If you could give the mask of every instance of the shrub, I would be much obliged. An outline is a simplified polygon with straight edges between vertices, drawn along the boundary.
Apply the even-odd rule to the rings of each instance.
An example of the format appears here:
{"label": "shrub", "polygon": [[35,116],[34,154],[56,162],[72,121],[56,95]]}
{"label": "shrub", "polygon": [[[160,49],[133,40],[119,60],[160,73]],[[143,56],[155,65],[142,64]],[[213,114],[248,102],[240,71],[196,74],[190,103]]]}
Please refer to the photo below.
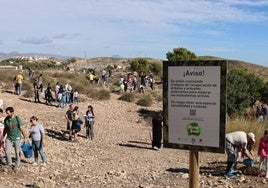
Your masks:
{"label": "shrub", "polygon": [[146,59],[142,58],[135,58],[137,59],[133,59],[130,64],[130,69],[134,71],[141,72],[143,72],[148,73],[150,68],[149,66],[149,62]]}
{"label": "shrub", "polygon": [[102,100],[109,100],[110,98],[110,92],[108,90],[104,89],[98,89],[100,90],[94,89],[96,90],[91,90],[89,94],[89,96],[93,98],[93,99]]}
{"label": "shrub", "polygon": [[135,100],[135,95],[132,93],[126,93],[122,94],[119,98],[119,100],[121,100],[129,102],[134,102]]}
{"label": "shrub", "polygon": [[22,86],[22,90],[27,91],[32,91],[33,89],[33,85],[32,84],[28,82],[24,82]]}
{"label": "shrub", "polygon": [[157,62],[153,63],[150,65],[150,67],[151,71],[156,75],[160,75],[162,72],[162,68],[163,70],[162,65],[161,63],[155,63]]}
{"label": "shrub", "polygon": [[147,107],[151,106],[153,101],[150,95],[144,95],[138,100],[137,104],[141,106],[146,106]]}
{"label": "shrub", "polygon": [[23,95],[23,97],[27,98],[31,98],[34,97],[34,92],[30,90],[27,90]]}

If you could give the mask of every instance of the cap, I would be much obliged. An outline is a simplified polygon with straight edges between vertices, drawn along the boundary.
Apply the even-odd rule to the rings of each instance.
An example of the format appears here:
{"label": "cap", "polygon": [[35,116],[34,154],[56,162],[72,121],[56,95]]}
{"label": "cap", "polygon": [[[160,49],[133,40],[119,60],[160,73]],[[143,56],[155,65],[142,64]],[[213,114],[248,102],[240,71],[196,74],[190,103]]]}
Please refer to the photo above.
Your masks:
{"label": "cap", "polygon": [[254,133],[250,132],[248,134],[249,139],[250,137],[252,141],[255,142],[255,137]]}

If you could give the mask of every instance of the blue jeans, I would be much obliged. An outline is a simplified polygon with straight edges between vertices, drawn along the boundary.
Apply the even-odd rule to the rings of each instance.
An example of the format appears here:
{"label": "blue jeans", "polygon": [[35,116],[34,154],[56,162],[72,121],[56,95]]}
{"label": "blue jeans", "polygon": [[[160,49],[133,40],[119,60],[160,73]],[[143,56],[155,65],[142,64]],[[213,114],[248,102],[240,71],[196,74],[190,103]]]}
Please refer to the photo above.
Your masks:
{"label": "blue jeans", "polygon": [[7,137],[6,140],[6,144],[5,148],[6,152],[7,165],[12,165],[11,150],[14,145],[15,150],[16,160],[17,160],[16,165],[19,166],[21,161],[20,156],[20,150],[21,140],[19,139],[14,141]]}
{"label": "blue jeans", "polygon": [[43,164],[45,161],[46,163],[46,155],[44,151],[43,150],[43,145],[41,141],[42,140],[37,141],[32,141],[32,146],[34,154],[34,160],[37,164],[38,162],[38,151],[41,156]]}
{"label": "blue jeans", "polygon": [[22,90],[22,83],[19,83],[18,91],[18,95],[20,95]]}

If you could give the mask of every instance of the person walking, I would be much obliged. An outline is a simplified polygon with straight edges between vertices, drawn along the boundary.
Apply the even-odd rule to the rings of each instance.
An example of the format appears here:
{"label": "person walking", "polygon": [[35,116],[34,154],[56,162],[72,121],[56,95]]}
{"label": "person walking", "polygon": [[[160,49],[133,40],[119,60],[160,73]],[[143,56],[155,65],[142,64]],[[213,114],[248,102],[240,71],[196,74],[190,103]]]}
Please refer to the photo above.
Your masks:
{"label": "person walking", "polygon": [[35,103],[40,103],[39,95],[39,91],[40,89],[39,88],[38,79],[35,79],[34,84],[33,82],[34,92],[35,96],[34,97]]}
{"label": "person walking", "polygon": [[264,136],[260,139],[259,144],[258,150],[258,154],[260,158],[259,166],[258,170],[258,174],[262,173],[261,172],[263,163],[265,163],[266,169],[266,173],[265,178],[268,178],[268,129],[266,129],[264,133]]}
{"label": "person walking", "polygon": [[23,83],[23,79],[24,79],[21,72],[16,76],[17,90],[17,94],[20,95],[21,95],[22,87]]}
{"label": "person walking", "polygon": [[227,156],[227,162],[226,175],[231,178],[235,177],[236,176],[237,166],[237,160],[239,156],[239,152],[241,152],[241,155],[247,157],[252,160],[253,160],[253,156],[252,153],[248,151],[247,146],[249,144],[253,145],[255,142],[255,137],[254,133],[250,132],[248,134],[243,131],[237,131],[233,132],[226,134],[226,138],[225,142],[226,146],[225,145]]}
{"label": "person walking", "polygon": [[72,124],[70,134],[71,132],[71,137],[73,134],[73,142],[78,142],[78,132],[80,132],[81,128],[81,124],[83,124],[83,123],[79,116],[79,110],[78,106],[75,106],[72,112]]}
{"label": "person walking", "polygon": [[152,123],[152,148],[156,150],[160,150],[161,146],[162,136],[163,118],[162,114],[159,112],[154,118],[153,116]]}
{"label": "person walking", "polygon": [[85,123],[86,131],[86,136],[87,140],[89,137],[92,141],[94,137],[94,122],[95,116],[94,112],[93,107],[94,106],[90,105],[89,104],[88,109],[86,112],[86,119],[85,117],[86,121]]}
{"label": "person walking", "polygon": [[45,94],[46,104],[52,106],[53,97],[52,94],[52,89],[49,82],[48,85],[45,91]]}
{"label": "person walking", "polygon": [[42,94],[43,90],[43,76],[41,73],[38,77],[38,86]]}
{"label": "person walking", "polygon": [[77,89],[75,89],[73,93],[73,103],[78,104],[79,98],[78,99],[79,93]]}
{"label": "person walking", "polygon": [[14,113],[14,108],[12,107],[7,107],[5,111],[6,111],[7,116],[4,121],[4,126],[5,124],[4,131],[4,136],[7,135],[6,140],[5,150],[6,154],[7,164],[5,167],[8,168],[12,168],[11,150],[14,145],[15,150],[16,160],[16,164],[13,169],[16,170],[18,170],[19,169],[21,160],[20,155],[21,135],[23,135],[24,141],[24,143],[27,139],[26,135],[22,127],[23,127],[23,123],[20,117],[16,116]]}
{"label": "person walking", "polygon": [[34,154],[34,161],[32,165],[35,166],[39,165],[38,164],[38,153],[39,153],[42,159],[42,166],[46,166],[47,162],[46,157],[46,155],[43,148],[44,148],[45,144],[45,131],[42,125],[38,123],[38,119],[36,116],[32,116],[30,119],[31,126],[29,134],[29,138],[33,139],[32,140],[32,146]]}
{"label": "person walking", "polygon": [[69,108],[66,112],[65,114],[65,118],[67,122],[67,125],[66,130],[69,131],[69,141],[73,140],[72,139],[72,129],[71,131],[72,123],[72,114],[74,107],[74,106],[75,105],[71,104],[70,103]]}

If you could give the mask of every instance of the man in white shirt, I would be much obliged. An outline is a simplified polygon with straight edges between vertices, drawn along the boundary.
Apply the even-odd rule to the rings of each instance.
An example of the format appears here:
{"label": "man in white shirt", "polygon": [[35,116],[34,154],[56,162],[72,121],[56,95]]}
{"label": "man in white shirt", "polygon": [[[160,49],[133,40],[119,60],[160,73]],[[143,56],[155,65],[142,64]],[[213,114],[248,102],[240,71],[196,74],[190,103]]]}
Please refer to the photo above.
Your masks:
{"label": "man in white shirt", "polygon": [[252,146],[255,142],[255,137],[254,133],[251,132],[247,134],[245,132],[241,131],[236,131],[234,132],[233,132],[226,134],[226,151],[228,158],[227,157],[227,162],[226,175],[230,177],[235,177],[235,175],[236,175],[234,170],[233,167],[236,167],[237,160],[239,156],[239,152],[241,152],[242,156],[245,156],[251,159],[253,159],[253,157],[249,150],[248,152],[247,146],[248,144],[252,144]]}

